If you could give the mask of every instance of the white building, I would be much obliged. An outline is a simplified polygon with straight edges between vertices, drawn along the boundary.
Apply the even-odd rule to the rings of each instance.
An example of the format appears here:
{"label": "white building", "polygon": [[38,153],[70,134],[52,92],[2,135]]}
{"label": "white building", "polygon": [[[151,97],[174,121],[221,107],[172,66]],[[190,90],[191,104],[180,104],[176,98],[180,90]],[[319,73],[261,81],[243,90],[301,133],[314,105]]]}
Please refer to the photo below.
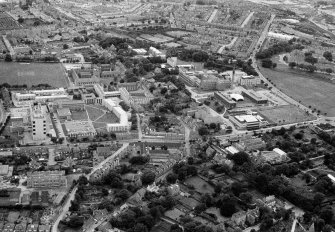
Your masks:
{"label": "white building", "polygon": [[64,88],[59,88],[57,89],[37,90],[30,91],[26,93],[14,92],[12,92],[12,100],[15,106],[20,107],[30,106],[31,105],[36,102],[42,103],[47,102],[64,99],[72,99],[72,96],[69,96]]}
{"label": "white building", "polygon": [[150,53],[148,54],[154,57],[160,57],[164,59],[166,59],[166,55],[162,53],[162,52],[157,49],[153,47],[150,47],[148,52]]}
{"label": "white building", "polygon": [[121,108],[116,102],[111,99],[103,99],[102,101],[102,105],[112,112],[118,117],[119,121],[118,123],[110,123],[106,124],[106,128],[108,132],[120,132],[129,131],[131,126],[131,122],[128,121],[128,113]]}
{"label": "white building", "polygon": [[119,97],[120,95],[120,91],[104,91],[103,87],[99,84],[95,84],[97,85],[94,85],[94,89],[97,94],[101,99],[113,97]]}
{"label": "white building", "polygon": [[250,75],[245,75],[247,76],[242,76],[239,80],[239,84],[243,86],[256,86],[261,84],[261,79],[258,77],[257,77]]}
{"label": "white building", "polygon": [[47,121],[45,109],[39,104],[35,105],[34,105],[31,110],[31,118],[32,130],[32,134],[33,140],[42,140],[46,139],[47,135]]}

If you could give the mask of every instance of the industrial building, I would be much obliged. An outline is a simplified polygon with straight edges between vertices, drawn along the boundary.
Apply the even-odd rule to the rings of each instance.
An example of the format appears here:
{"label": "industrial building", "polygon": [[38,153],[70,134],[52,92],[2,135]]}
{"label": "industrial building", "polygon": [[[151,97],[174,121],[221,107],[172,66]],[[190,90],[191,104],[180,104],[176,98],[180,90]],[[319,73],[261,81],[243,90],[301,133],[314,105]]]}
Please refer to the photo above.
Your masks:
{"label": "industrial building", "polygon": [[228,109],[232,109],[236,107],[237,103],[228,95],[226,95],[220,92],[215,92],[214,95],[214,97],[225,105]]}
{"label": "industrial building", "polygon": [[31,116],[32,132],[32,136],[33,140],[45,140],[47,137],[47,124],[46,107],[42,107],[40,104],[36,104],[32,106],[31,111],[30,118]]}
{"label": "industrial building", "polygon": [[55,188],[66,187],[67,185],[67,180],[65,176],[65,171],[39,171],[41,172],[36,172],[28,173],[27,186],[29,188]]}

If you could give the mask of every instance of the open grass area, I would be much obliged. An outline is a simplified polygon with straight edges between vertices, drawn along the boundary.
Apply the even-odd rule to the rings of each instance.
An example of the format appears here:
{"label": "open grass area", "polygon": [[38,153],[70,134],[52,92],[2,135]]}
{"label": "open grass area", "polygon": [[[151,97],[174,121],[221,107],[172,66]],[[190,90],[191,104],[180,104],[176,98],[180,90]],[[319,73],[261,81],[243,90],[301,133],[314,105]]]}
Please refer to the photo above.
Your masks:
{"label": "open grass area", "polygon": [[87,121],[88,119],[86,111],[71,111],[72,116],[71,114],[72,121],[73,120]]}
{"label": "open grass area", "polygon": [[115,114],[111,112],[109,112],[105,114],[101,117],[99,118],[94,122],[109,123],[118,123],[119,121],[119,120]]}
{"label": "open grass area", "polygon": [[48,84],[54,87],[67,87],[68,84],[65,73],[60,63],[28,63],[6,62],[0,62],[0,83],[7,83],[11,85],[20,84],[27,84],[29,88],[31,85],[43,84]]}
{"label": "open grass area", "polygon": [[335,93],[334,95],[335,84],[325,80],[322,78],[323,74],[313,74],[297,70],[292,70],[287,66],[280,63],[276,61],[278,65],[276,69],[268,69],[262,68],[260,64],[259,65],[262,74],[270,80],[283,92],[294,99],[301,102],[304,106],[311,106],[312,109],[316,109],[321,111],[321,114],[327,113],[327,116],[335,116]]}
{"label": "open grass area", "polygon": [[103,110],[99,109],[94,106],[90,106],[86,105],[85,108],[89,116],[89,118],[91,121],[95,121],[96,120],[105,113]]}
{"label": "open grass area", "polygon": [[304,111],[292,105],[287,105],[289,106],[285,106],[269,108],[259,110],[259,113],[263,116],[270,122],[271,122],[275,123],[279,125],[295,123],[306,121],[308,121],[316,119],[316,117],[307,113]]}
{"label": "open grass area", "polygon": [[214,188],[205,181],[199,177],[197,176],[193,177],[192,177],[186,180],[185,183],[188,183],[186,184],[194,186],[195,190],[203,194],[209,193],[210,194],[214,193]]}

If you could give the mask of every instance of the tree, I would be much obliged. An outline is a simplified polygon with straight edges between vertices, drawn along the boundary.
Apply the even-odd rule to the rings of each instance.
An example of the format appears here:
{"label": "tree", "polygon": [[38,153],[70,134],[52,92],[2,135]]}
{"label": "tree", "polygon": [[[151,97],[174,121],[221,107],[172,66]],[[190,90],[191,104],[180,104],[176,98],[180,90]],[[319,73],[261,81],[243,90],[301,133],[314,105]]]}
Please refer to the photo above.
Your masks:
{"label": "tree", "polygon": [[198,130],[199,135],[201,136],[205,136],[209,134],[209,131],[207,127],[203,126],[204,127],[200,127]]}
{"label": "tree", "polygon": [[66,49],[69,49],[69,45],[68,44],[64,44],[63,47],[64,51]]}
{"label": "tree", "polygon": [[175,184],[178,177],[179,176],[173,173],[169,173],[166,177],[166,181],[171,184]]}
{"label": "tree", "polygon": [[68,227],[69,226],[71,228],[77,228],[81,227],[84,223],[84,218],[82,217],[77,216],[75,215],[76,216],[71,216],[69,221],[66,223]]}
{"label": "tree", "polygon": [[328,208],[323,208],[320,213],[320,218],[322,218],[325,222],[327,224],[331,224],[334,214],[334,213],[331,207],[326,207]]}
{"label": "tree", "polygon": [[325,198],[325,195],[323,193],[317,192],[314,196],[313,201],[313,205],[317,206],[321,204]]}
{"label": "tree", "polygon": [[312,56],[306,56],[304,60],[306,60],[304,61],[313,65],[318,62],[318,59]]}
{"label": "tree", "polygon": [[230,158],[236,163],[234,164],[241,165],[245,163],[245,162],[249,162],[250,160],[250,159],[249,155],[245,152],[239,152],[235,154]]}
{"label": "tree", "polygon": [[266,59],[262,60],[262,67],[267,68],[272,68],[273,67],[273,63],[271,59]]}
{"label": "tree", "polygon": [[162,88],[160,92],[163,96],[166,92],[167,94],[167,88]]}
{"label": "tree", "polygon": [[227,201],[223,203],[220,208],[220,212],[222,216],[227,217],[231,217],[236,211],[236,207],[234,202],[230,201]]}
{"label": "tree", "polygon": [[83,175],[79,177],[78,181],[79,185],[87,185],[88,183],[88,182],[87,178]]}
{"label": "tree", "polygon": [[289,67],[293,69],[294,68],[297,66],[296,62],[289,62]]}
{"label": "tree", "polygon": [[141,177],[142,183],[144,185],[148,185],[153,183],[156,177],[155,173],[151,171],[147,171],[146,173],[145,171]]}
{"label": "tree", "polygon": [[333,61],[332,53],[328,51],[325,51],[323,54],[324,58],[329,61]]}
{"label": "tree", "polygon": [[148,228],[142,223],[138,223],[134,226],[133,231],[134,232],[148,232]]}
{"label": "tree", "polygon": [[251,203],[252,199],[252,194],[251,194],[247,192],[243,192],[245,193],[241,193],[239,197],[240,197],[240,199],[247,203]]}
{"label": "tree", "polygon": [[199,214],[206,210],[206,205],[204,203],[200,203],[202,204],[197,204],[199,205],[195,206],[194,210],[196,214]]}
{"label": "tree", "polygon": [[6,54],[5,59],[6,62],[12,62],[12,58],[10,54]]}
{"label": "tree", "polygon": [[24,21],[25,20],[21,17],[20,18],[19,16],[18,21],[21,25]]}

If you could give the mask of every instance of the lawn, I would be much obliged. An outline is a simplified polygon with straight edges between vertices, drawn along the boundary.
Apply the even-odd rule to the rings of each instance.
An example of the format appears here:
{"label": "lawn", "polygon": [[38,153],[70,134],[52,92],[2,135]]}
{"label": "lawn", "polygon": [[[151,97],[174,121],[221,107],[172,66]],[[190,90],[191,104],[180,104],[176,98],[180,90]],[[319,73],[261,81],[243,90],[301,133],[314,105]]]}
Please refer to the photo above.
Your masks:
{"label": "lawn", "polygon": [[194,186],[195,190],[200,193],[204,194],[208,193],[210,194],[214,193],[214,188],[205,181],[199,177],[195,176],[197,177],[192,177],[186,180],[185,183],[188,183],[186,184]]}
{"label": "lawn", "polygon": [[277,62],[277,69],[268,69],[262,68],[260,64],[259,65],[261,71],[263,75],[269,79],[283,92],[294,99],[301,102],[304,106],[311,106],[312,109],[316,108],[316,109],[321,111],[321,114],[327,113],[327,116],[335,116],[335,93],[334,95],[335,84],[332,83],[326,80],[322,79],[323,74],[311,74],[303,71],[295,70],[290,69],[288,66],[281,64]]}
{"label": "lawn", "polygon": [[91,121],[94,121],[104,114],[104,111],[95,107],[94,105],[94,107],[86,105],[85,108],[88,114]]}
{"label": "lawn", "polygon": [[309,121],[316,119],[316,117],[312,115],[308,114],[304,111],[292,105],[287,105],[289,106],[284,106],[269,108],[259,110],[259,113],[263,116],[270,122],[276,123],[279,125],[289,124],[294,123]]}
{"label": "lawn", "polygon": [[111,112],[109,112],[105,114],[97,120],[94,122],[101,123],[99,122],[104,123],[118,123],[119,121],[119,120],[115,114]]}
{"label": "lawn", "polygon": [[71,116],[72,120],[74,120],[87,121],[88,119],[86,111],[71,111]]}
{"label": "lawn", "polygon": [[44,84],[46,83],[54,87],[67,87],[68,83],[67,78],[60,63],[34,63],[0,62],[0,77],[1,83],[7,83],[11,85],[20,84],[26,84],[30,87],[31,85]]}

